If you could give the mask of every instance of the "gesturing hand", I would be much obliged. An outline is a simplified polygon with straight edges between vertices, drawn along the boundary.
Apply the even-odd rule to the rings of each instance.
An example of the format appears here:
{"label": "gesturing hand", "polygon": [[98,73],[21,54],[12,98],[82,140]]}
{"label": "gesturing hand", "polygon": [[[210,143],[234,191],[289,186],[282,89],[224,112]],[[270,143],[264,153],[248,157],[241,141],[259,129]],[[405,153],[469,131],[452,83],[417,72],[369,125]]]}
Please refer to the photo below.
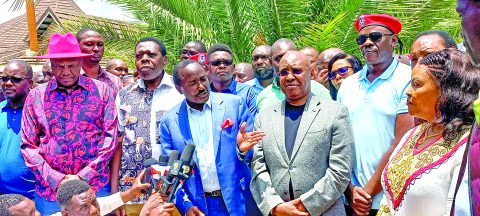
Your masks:
{"label": "gesturing hand", "polygon": [[243,122],[237,135],[237,142],[238,148],[241,152],[245,152],[249,150],[259,142],[265,137],[265,133],[263,131],[259,131],[247,132],[246,131],[247,122]]}

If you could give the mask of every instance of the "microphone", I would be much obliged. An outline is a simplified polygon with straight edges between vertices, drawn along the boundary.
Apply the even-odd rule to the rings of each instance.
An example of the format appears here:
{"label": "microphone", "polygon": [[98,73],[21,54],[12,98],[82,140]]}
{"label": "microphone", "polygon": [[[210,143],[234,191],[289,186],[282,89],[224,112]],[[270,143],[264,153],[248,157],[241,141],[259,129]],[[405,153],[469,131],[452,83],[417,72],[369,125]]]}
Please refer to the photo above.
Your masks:
{"label": "microphone", "polygon": [[170,192],[169,196],[168,197],[167,202],[171,203],[173,201],[175,192],[180,184],[180,180],[184,180],[188,179],[191,175],[193,169],[191,165],[192,157],[195,150],[195,145],[191,144],[187,144],[184,149],[181,155],[180,160],[176,160],[173,164],[169,171],[169,176],[171,175],[173,178],[173,182],[171,182],[171,188],[164,188],[162,183],[162,192]]}
{"label": "microphone", "polygon": [[161,166],[168,166],[169,156],[165,155],[161,155],[159,156],[158,165]]}
{"label": "microphone", "polygon": [[[152,165],[157,164],[157,160],[152,158],[148,158],[150,159],[146,159],[143,163],[143,165],[146,171],[145,176],[145,181],[146,183],[150,183],[151,179],[151,175],[150,170]],[[146,192],[149,193],[150,189]]]}

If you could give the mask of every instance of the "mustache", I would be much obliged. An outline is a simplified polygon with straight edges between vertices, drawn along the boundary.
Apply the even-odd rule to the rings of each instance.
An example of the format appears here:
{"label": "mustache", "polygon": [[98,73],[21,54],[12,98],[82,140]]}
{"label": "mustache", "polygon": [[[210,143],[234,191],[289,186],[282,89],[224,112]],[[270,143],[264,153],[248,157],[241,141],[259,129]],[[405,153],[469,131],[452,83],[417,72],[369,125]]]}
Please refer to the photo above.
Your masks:
{"label": "mustache", "polygon": [[204,93],[208,93],[207,90],[200,90],[196,95],[197,97]]}

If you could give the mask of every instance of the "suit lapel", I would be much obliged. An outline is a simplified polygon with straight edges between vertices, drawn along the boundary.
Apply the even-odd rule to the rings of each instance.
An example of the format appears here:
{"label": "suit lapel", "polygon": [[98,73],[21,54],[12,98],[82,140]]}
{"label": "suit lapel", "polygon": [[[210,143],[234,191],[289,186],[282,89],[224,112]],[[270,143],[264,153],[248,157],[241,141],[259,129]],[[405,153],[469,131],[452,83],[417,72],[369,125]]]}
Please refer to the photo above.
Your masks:
{"label": "suit lapel", "polygon": [[307,104],[301,118],[300,124],[297,133],[294,146],[292,153],[291,159],[295,158],[295,156],[303,142],[305,136],[319,111],[320,111],[320,102],[318,98],[313,96],[311,96],[309,100],[308,99]]}
{"label": "suit lapel", "polygon": [[186,100],[184,100],[177,113],[178,115],[177,123],[179,127],[179,129],[184,139],[185,144],[189,143],[190,144],[195,144],[193,141],[191,133],[189,124],[187,107]]}
{"label": "suit lapel", "polygon": [[276,105],[275,104],[274,110],[275,111],[271,113],[272,124],[273,123],[274,136],[276,140],[276,143],[286,163],[290,162],[289,161],[285,146],[285,114],[284,116],[285,110],[284,111],[285,103],[285,99],[283,102]]}
{"label": "suit lapel", "polygon": [[218,150],[221,140],[221,134],[222,130],[221,126],[225,116],[225,107],[222,99],[218,97],[211,93],[210,97],[212,106],[212,125],[213,141],[215,157],[217,158],[217,154]]}

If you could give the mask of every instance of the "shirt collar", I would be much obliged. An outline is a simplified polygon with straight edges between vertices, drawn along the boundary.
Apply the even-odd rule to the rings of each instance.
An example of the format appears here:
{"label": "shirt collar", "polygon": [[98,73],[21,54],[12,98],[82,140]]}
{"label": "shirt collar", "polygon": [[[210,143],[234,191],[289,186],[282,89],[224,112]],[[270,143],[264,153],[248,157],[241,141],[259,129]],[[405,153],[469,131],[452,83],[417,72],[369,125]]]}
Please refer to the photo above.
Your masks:
{"label": "shirt collar", "polygon": [[[232,77],[231,83],[223,90],[219,92],[224,93],[230,93],[235,94],[236,92],[236,87],[237,83]],[[218,92],[214,89],[214,87],[212,82],[210,85],[210,90],[214,92]]]}
{"label": "shirt collar", "polygon": [[212,109],[210,97],[209,98],[206,102],[205,102],[203,106],[203,110],[201,111],[195,109],[189,106],[188,101],[187,103],[187,99],[185,99],[185,104],[186,102],[188,112],[189,114],[193,112],[202,112],[206,110],[206,109],[210,109],[210,110]]}
{"label": "shirt collar", "polygon": [[[166,73],[165,69],[163,72],[163,76],[161,82],[155,89],[159,89],[164,85],[171,88],[175,88],[175,86],[172,79],[172,76]],[[142,88],[140,89],[146,90],[146,86],[145,86],[143,78],[139,78],[137,81],[137,87]]]}
{"label": "shirt collar", "polygon": [[254,81],[253,86],[258,87],[256,88],[264,89],[264,88],[260,82],[257,78],[254,78]]}
{"label": "shirt collar", "polygon": [[[55,77],[47,84],[47,91],[49,92],[58,89],[63,89],[62,87],[58,86],[58,84]],[[87,77],[83,76],[79,76],[77,83],[77,85],[72,88],[74,89],[78,86],[84,88],[84,89],[88,89],[87,86],[87,79],[90,79]]]}
{"label": "shirt collar", "polygon": [[[103,68],[99,67],[100,69],[99,68],[99,73],[97,77],[97,78],[99,77],[103,77],[107,76],[106,72],[107,73]],[[87,75],[84,70],[82,66],[80,72],[80,74],[83,76],[87,76]]]}
{"label": "shirt collar", "polygon": [[[396,69],[399,63],[397,59],[396,61],[395,57],[389,66],[377,79],[380,79],[385,80],[391,77],[394,72]],[[365,65],[361,71],[359,75],[359,80],[367,80],[368,66],[369,65]]]}

